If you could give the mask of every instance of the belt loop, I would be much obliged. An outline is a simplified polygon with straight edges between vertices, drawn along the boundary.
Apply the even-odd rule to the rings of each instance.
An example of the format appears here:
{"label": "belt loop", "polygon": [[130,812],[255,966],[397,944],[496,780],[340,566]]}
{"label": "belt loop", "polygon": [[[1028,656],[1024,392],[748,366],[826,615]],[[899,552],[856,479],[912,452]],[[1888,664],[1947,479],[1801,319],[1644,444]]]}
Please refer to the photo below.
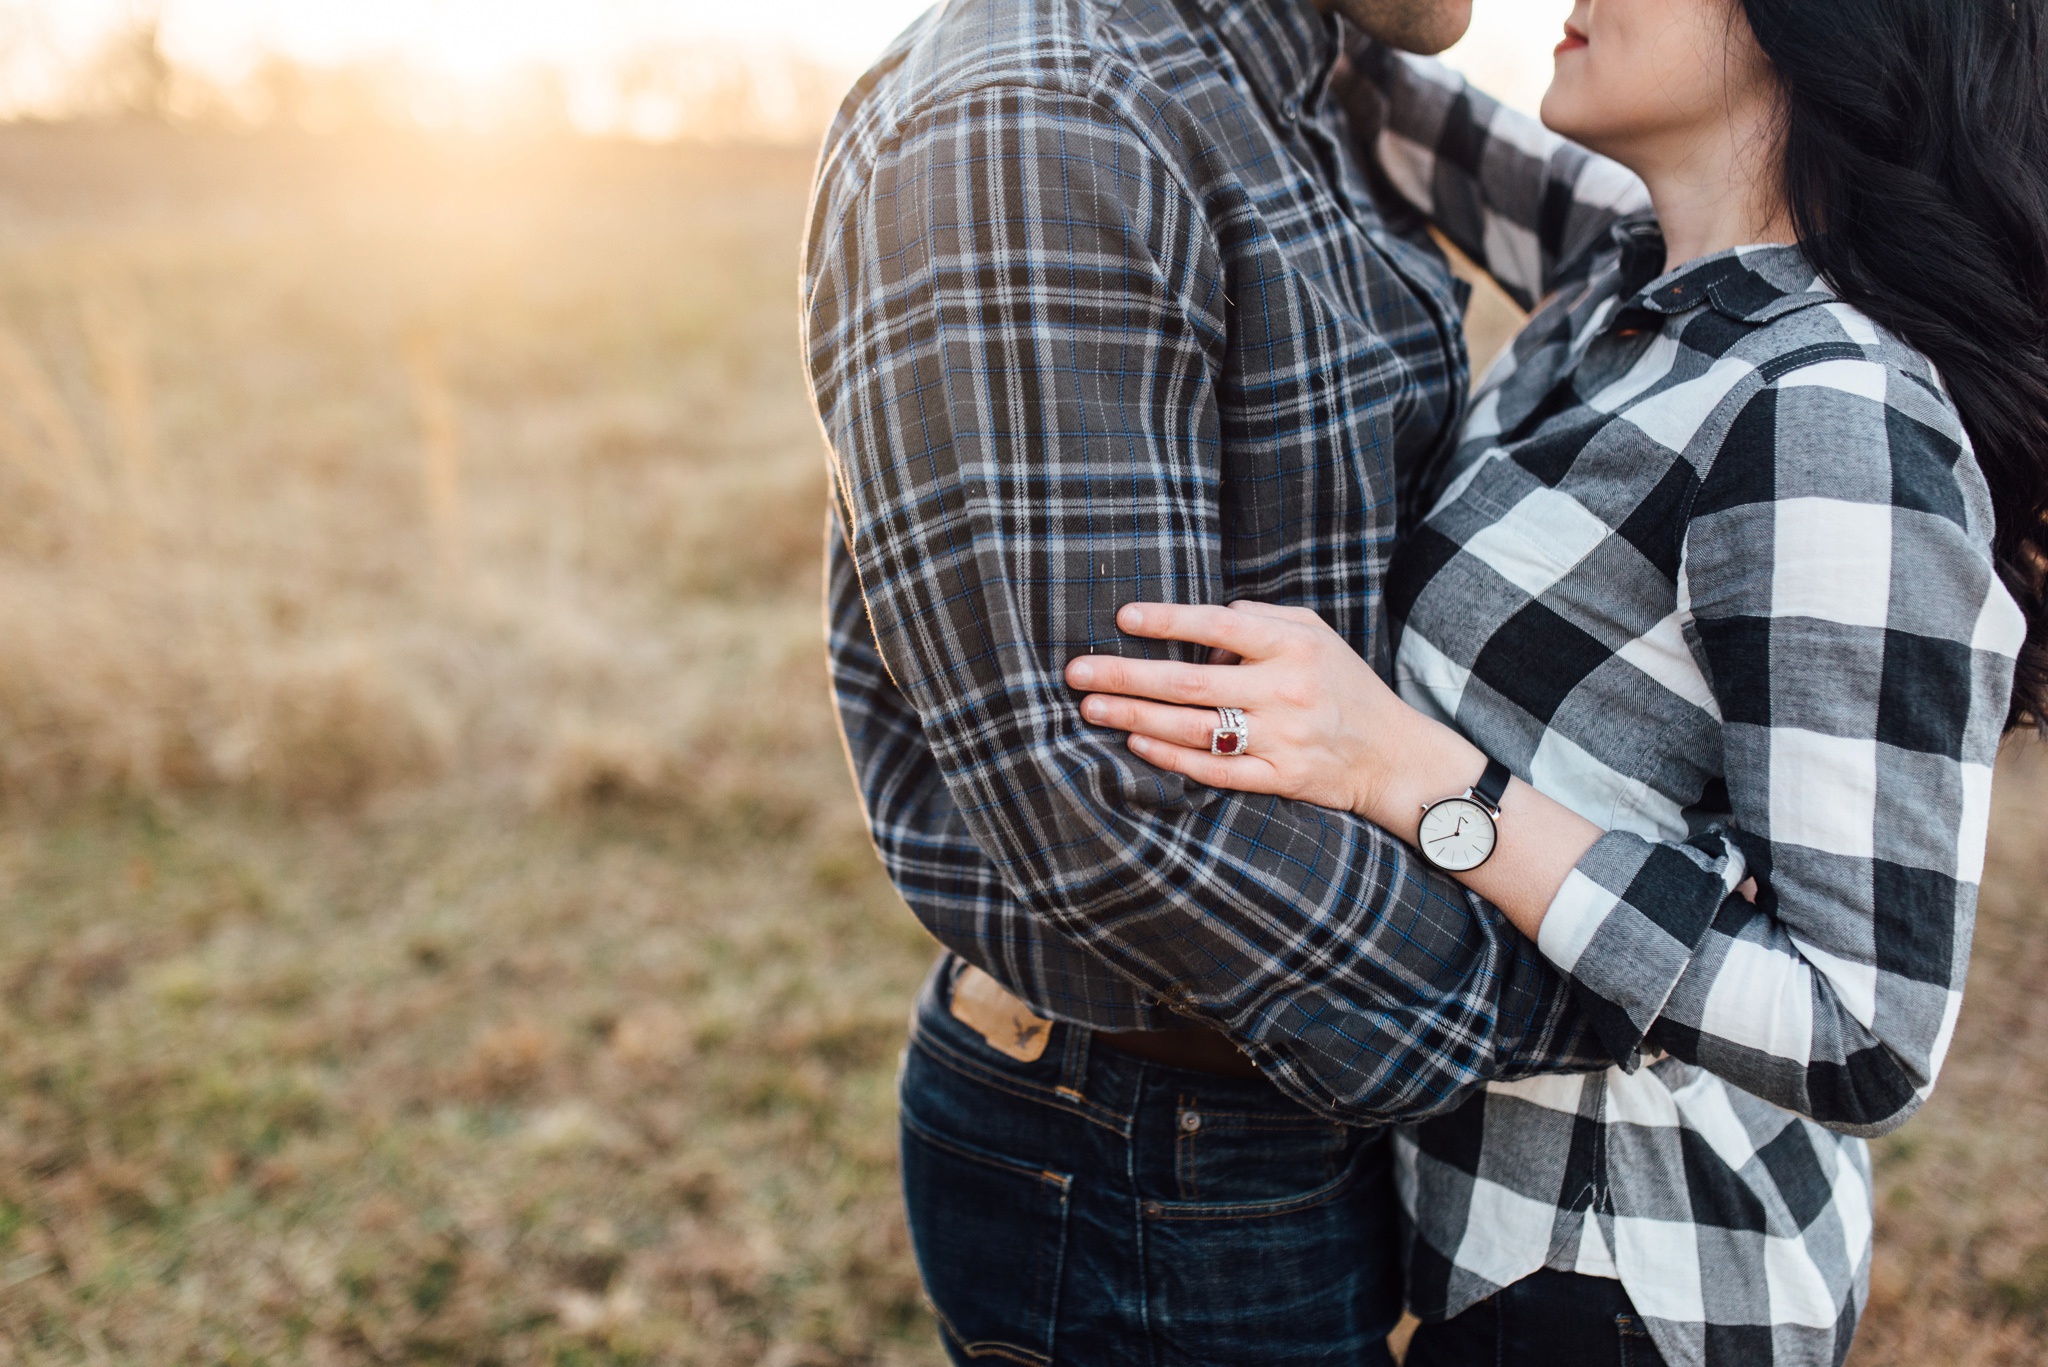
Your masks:
{"label": "belt loop", "polygon": [[1088,1093],[1088,1068],[1092,1031],[1084,1026],[1068,1022],[1063,1024],[1065,1035],[1061,1064],[1061,1086],[1083,1097]]}

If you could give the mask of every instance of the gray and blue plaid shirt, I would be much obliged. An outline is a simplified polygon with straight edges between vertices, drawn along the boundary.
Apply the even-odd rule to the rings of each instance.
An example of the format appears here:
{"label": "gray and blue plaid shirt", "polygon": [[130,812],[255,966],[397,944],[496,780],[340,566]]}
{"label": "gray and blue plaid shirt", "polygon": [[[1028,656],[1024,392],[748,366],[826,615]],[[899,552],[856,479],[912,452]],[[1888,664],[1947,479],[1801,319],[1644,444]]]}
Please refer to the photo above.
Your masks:
{"label": "gray and blue plaid shirt", "polygon": [[1414,213],[1395,223],[1375,199],[1339,24],[1300,0],[956,0],[915,25],[853,92],[825,144],[807,247],[803,300],[814,399],[832,448],[840,530],[831,547],[831,655],[842,725],[876,842],[898,889],[935,937],[1049,1015],[1100,1028],[1152,1027],[1192,1014],[1228,1030],[1284,1089],[1325,1113],[1364,1124],[1447,1110],[1488,1080],[1613,1062],[1572,1003],[1567,982],[1492,908],[1354,815],[1261,796],[1210,792],[1136,761],[1117,736],[1086,725],[1060,671],[1074,654],[1155,649],[1119,636],[1112,615],[1124,602],[1260,600],[1311,607],[1384,668],[1381,589],[1397,526],[1398,480],[1452,450],[1466,382],[1454,282]]}

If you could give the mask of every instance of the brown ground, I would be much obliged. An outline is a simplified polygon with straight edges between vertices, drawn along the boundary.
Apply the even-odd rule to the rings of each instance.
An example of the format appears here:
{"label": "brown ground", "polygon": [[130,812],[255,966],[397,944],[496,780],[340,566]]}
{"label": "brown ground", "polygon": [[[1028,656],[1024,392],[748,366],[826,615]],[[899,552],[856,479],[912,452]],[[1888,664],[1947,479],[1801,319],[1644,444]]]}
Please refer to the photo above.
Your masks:
{"label": "brown ground", "polygon": [[[563,144],[456,146],[177,135],[144,129],[0,129],[0,1009],[0,1362],[936,1363],[894,1203],[890,1080],[908,1000],[930,947],[880,878],[862,837],[823,697],[816,600],[820,451],[796,367],[792,297],[806,158]],[[2048,1342],[2048,1226],[2043,1220],[2048,955],[2021,932],[2041,906],[2047,765],[2035,754],[2008,763],[1972,994],[1942,1093],[1880,1156],[1882,1254],[1860,1366],[2035,1362]]]}

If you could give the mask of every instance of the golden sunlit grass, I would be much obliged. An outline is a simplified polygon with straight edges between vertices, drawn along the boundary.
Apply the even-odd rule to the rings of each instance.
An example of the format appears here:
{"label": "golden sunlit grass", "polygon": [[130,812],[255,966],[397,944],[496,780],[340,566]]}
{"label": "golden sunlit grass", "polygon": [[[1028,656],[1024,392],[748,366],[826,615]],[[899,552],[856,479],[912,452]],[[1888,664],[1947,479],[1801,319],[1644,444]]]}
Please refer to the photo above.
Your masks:
{"label": "golden sunlit grass", "polygon": [[497,153],[417,144],[177,137],[152,129],[0,133],[0,1002],[0,1361],[932,1362],[895,1206],[890,1081],[906,1008],[930,949],[883,884],[862,836],[825,704],[817,593],[823,464],[794,363],[792,296],[807,158],[566,145]]}
{"label": "golden sunlit grass", "polygon": [[[0,1363],[936,1363],[896,1208],[890,1080],[911,995],[931,952],[867,849],[826,706],[817,594],[823,463],[795,361],[794,276],[807,158],[544,142],[516,149],[392,140],[187,136],[133,129],[0,129],[0,1168]],[[1863,1364],[2024,1363],[2041,1355],[2048,1294],[2041,1187],[2048,1009],[2039,1005],[2042,765],[2010,770],[1978,972],[1948,1082],[1925,1116],[1880,1150],[1885,1247]]]}

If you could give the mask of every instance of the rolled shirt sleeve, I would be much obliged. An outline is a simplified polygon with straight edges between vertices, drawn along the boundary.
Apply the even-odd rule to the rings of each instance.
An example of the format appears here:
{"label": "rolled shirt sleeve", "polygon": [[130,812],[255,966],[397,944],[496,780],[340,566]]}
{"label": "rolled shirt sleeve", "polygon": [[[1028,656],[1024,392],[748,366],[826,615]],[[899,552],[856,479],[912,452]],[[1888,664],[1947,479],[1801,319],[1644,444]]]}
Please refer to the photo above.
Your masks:
{"label": "rolled shirt sleeve", "polygon": [[[1732,816],[1727,826],[1677,844],[1610,832],[1583,858],[1549,909],[1538,940],[1544,954],[1584,989],[1588,1014],[1616,1054],[1658,1047],[1790,1110],[1846,1133],[1879,1134],[1903,1122],[1931,1092],[1959,1009],[1985,847],[1992,773],[2025,624],[1991,564],[1989,497],[1954,412],[1916,378],[1868,361],[1833,359],[1787,373],[1746,401],[1692,507],[1679,583],[1689,642],[1705,665],[1724,724],[1724,770]],[[1754,904],[1734,892],[1750,876],[1761,889]]]}
{"label": "rolled shirt sleeve", "polygon": [[1649,208],[1648,192],[1635,173],[1549,131],[1539,121],[1490,98],[1441,61],[1402,54],[1364,39],[1349,54],[1364,77],[1380,90],[1385,103],[1376,153],[1389,182],[1526,310],[1532,309],[1587,259],[1589,249],[1603,245],[1614,222]]}

